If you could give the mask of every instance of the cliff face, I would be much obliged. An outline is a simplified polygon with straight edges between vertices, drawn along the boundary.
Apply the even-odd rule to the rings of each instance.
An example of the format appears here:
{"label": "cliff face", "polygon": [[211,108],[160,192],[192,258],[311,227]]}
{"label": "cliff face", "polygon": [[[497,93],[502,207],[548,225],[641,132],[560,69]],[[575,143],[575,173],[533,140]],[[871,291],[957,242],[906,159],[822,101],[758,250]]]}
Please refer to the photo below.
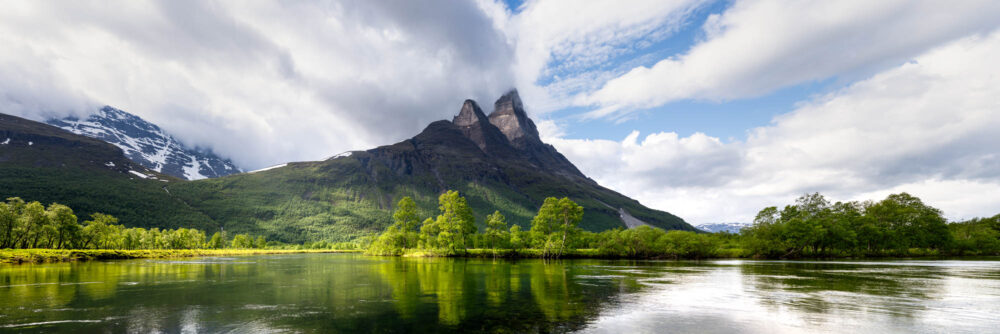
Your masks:
{"label": "cliff face", "polygon": [[546,169],[560,175],[586,182],[591,180],[584,175],[567,159],[552,146],[542,142],[534,122],[527,116],[522,102],[516,90],[512,90],[499,98],[494,104],[494,110],[489,116],[489,121],[504,134],[510,145],[520,152],[521,156],[537,167]]}

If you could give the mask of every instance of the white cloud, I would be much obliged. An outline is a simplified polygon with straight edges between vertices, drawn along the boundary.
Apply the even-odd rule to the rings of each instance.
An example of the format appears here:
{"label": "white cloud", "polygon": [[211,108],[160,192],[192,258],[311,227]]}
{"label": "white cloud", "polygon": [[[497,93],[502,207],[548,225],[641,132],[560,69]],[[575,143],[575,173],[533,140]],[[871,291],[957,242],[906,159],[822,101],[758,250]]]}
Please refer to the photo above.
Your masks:
{"label": "white cloud", "polygon": [[621,141],[567,139],[556,121],[539,120],[539,130],[588,175],[651,206],[677,213],[693,222],[746,221],[763,206],[787,203],[803,192],[821,191],[838,200],[880,197],[888,192],[911,191],[955,217],[995,214],[1000,205],[995,185],[1000,184],[1000,155],[997,151],[1000,69],[993,59],[1000,51],[997,34],[977,38],[1000,26],[1000,1],[737,1],[702,24],[703,38],[684,53],[660,60],[652,67],[634,67],[663,57],[646,49],[685,27],[710,0],[576,1],[529,1],[515,12],[496,1],[336,1],[279,3],[224,1],[10,2],[0,8],[0,111],[38,118],[91,111],[106,103],[147,118],[191,144],[208,146],[251,169],[292,161],[317,159],[351,149],[364,149],[410,137],[431,121],[452,116],[467,97],[487,103],[516,83],[531,112],[541,114],[569,106],[596,106],[590,116],[626,117],[631,111],[684,99],[727,100],[763,95],[783,87],[832,78],[847,82],[863,78],[845,89],[808,101],[764,127],[751,130],[745,140],[727,142],[701,133],[683,137],[671,132],[633,134]]}
{"label": "white cloud", "polygon": [[[625,2],[611,0],[583,1],[557,0],[553,1],[527,1],[516,16],[506,16],[507,35],[516,45],[515,67],[517,82],[521,95],[530,103],[532,112],[543,113],[572,104],[572,94],[599,88],[598,84],[613,78],[615,74],[599,68],[614,56],[633,52],[651,41],[661,40],[669,36],[685,23],[691,12],[704,4],[707,0],[646,0]],[[552,78],[551,82],[544,85],[538,84],[538,79]]]}
{"label": "white cloud", "polygon": [[737,1],[723,13],[710,15],[702,27],[706,37],[686,53],[661,60],[651,67],[639,67],[608,81],[599,90],[579,96],[577,104],[596,106],[590,117],[616,116],[637,109],[648,108],[683,99],[725,100],[758,96],[787,86],[835,77],[850,79],[855,76],[897,65],[915,55],[946,42],[973,34],[991,31],[1000,25],[1000,1],[962,1],[958,2],[893,0],[877,1],[825,1],[763,0],[759,1]]}
{"label": "white cloud", "polygon": [[1000,68],[994,64],[1000,49],[1000,32],[988,35],[968,37],[927,52],[906,63],[853,84],[841,90],[804,103],[795,110],[775,118],[772,125],[753,129],[745,141],[724,142],[699,133],[683,138],[674,133],[654,133],[640,140],[636,131],[620,142],[601,140],[548,139],[584,172],[603,184],[634,197],[648,205],[672,212],[695,223],[751,220],[756,211],[766,206],[787,204],[803,193],[819,191],[836,200],[880,199],[890,193],[906,191],[924,198],[927,203],[942,208],[947,216],[955,219],[1000,214],[1000,153],[996,146],[1000,139]]}
{"label": "white cloud", "polygon": [[121,2],[85,1],[71,2],[28,1],[2,4],[0,15],[0,107],[3,111],[38,119],[72,113],[83,114],[105,103],[142,116],[189,143],[210,147],[251,169],[288,161],[317,159],[350,149],[364,149],[410,137],[431,121],[452,117],[466,98],[493,99],[515,84],[511,67],[514,49],[480,5],[472,2],[338,1],[280,3],[231,1],[137,1]]}

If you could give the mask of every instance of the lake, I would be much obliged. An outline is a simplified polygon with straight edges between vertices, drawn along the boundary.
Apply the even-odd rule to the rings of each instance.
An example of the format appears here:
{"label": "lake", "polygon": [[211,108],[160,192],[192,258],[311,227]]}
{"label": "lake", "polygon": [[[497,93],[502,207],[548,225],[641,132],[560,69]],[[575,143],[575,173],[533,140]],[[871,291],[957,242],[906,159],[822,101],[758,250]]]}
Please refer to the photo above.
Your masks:
{"label": "lake", "polygon": [[969,333],[1000,332],[1000,261],[983,260],[829,261],[768,261],[722,260],[697,262],[575,260],[554,261],[368,257],[356,254],[296,254],[241,257],[107,261],[29,265],[0,265],[0,332],[155,332],[178,333],[209,332],[253,333],[270,332],[482,332],[689,333],[791,333],[814,332],[845,333]]}

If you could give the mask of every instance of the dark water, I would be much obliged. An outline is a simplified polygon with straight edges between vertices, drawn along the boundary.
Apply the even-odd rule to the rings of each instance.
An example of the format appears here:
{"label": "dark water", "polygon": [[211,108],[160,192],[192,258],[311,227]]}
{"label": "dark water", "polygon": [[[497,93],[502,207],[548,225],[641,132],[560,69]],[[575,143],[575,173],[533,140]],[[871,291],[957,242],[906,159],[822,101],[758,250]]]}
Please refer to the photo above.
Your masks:
{"label": "dark water", "polygon": [[204,258],[180,261],[142,260],[0,266],[0,332],[104,332],[175,333],[216,332],[245,333],[290,332],[559,332],[646,333],[791,333],[814,332],[851,333],[973,333],[1000,332],[1000,261],[752,262],[748,261],[669,262],[573,260],[546,263],[539,260],[507,261],[444,259],[379,258],[350,254],[302,254],[221,258]]}

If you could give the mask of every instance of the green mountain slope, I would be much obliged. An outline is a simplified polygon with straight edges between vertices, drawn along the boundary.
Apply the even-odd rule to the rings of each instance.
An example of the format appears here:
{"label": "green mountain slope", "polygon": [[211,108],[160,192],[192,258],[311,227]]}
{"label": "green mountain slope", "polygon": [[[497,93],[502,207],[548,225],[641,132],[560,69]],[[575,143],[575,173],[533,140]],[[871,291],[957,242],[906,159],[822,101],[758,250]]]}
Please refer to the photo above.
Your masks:
{"label": "green mountain slope", "polygon": [[125,158],[120,149],[102,141],[70,133],[52,126],[9,115],[0,114],[0,198],[21,197],[26,200],[47,203],[57,202],[74,208],[81,219],[88,218],[91,213],[100,212],[117,216],[121,222],[130,226],[149,227],[195,227],[200,229],[217,228],[210,218],[167,193],[166,185],[178,179],[151,171]]}
{"label": "green mountain slope", "polygon": [[300,162],[259,172],[234,175],[221,178],[170,184],[170,191],[230,230],[265,234],[274,239],[290,242],[324,239],[341,240],[381,231],[390,223],[392,206],[403,196],[411,196],[416,200],[423,216],[429,217],[437,211],[436,196],[448,189],[460,190],[475,211],[478,223],[483,225],[485,215],[499,209],[511,223],[526,227],[546,196],[568,196],[586,208],[583,228],[596,231],[643,223],[666,229],[695,230],[675,215],[645,207],[638,202],[601,186],[581,173],[551,146],[541,142],[534,124],[526,115],[515,90],[496,101],[494,112],[487,117],[474,101],[467,101],[453,121],[433,122],[419,135],[399,143],[316,162]]}
{"label": "green mountain slope", "polygon": [[589,179],[553,147],[540,141],[535,125],[527,116],[515,90],[498,99],[488,117],[474,101],[468,100],[454,120],[433,122],[417,136],[398,143],[315,162],[299,162],[268,170],[188,182],[153,172],[125,158],[118,147],[40,123],[0,114],[0,197],[16,196],[45,203],[57,202],[73,207],[82,218],[96,211],[118,216],[126,226],[173,228],[192,227],[212,232],[220,228],[233,232],[258,234],[283,242],[342,241],[380,232],[390,223],[392,206],[403,196],[413,196],[425,218],[436,214],[438,194],[450,189],[461,191],[475,211],[479,225],[484,224],[484,216],[499,209],[511,223],[527,227],[546,196],[569,197],[586,208],[582,228],[594,231],[645,224],[668,229],[695,230],[681,219],[666,212],[650,209]]}

